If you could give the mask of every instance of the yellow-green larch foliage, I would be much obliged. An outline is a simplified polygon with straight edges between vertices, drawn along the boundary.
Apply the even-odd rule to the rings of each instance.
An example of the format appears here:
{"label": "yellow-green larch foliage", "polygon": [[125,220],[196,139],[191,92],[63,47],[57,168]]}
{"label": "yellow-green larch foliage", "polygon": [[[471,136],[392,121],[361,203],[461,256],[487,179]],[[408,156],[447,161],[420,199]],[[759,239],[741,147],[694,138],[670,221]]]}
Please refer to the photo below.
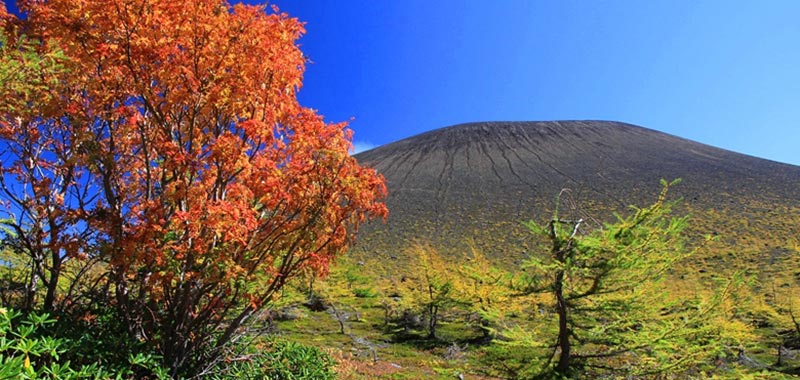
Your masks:
{"label": "yellow-green larch foliage", "polygon": [[409,268],[414,268],[399,279],[397,287],[401,296],[401,307],[421,313],[424,317],[428,338],[435,338],[437,328],[442,313],[447,311],[451,308],[464,305],[468,302],[464,297],[465,282],[452,265],[452,262],[441,255],[431,246],[423,243],[414,243],[406,252],[410,262]]}
{"label": "yellow-green larch foliage", "polygon": [[529,278],[522,292],[547,296],[542,315],[534,320],[533,327],[518,327],[505,332],[520,349],[530,351],[536,359],[527,373],[533,378],[549,378],[603,376],[624,374],[645,377],[666,373],[679,373],[690,370],[699,371],[713,369],[713,360],[725,354],[726,347],[737,346],[736,339],[747,336],[747,327],[732,319],[731,297],[737,290],[738,279],[734,278],[724,282],[717,290],[691,298],[676,298],[671,296],[665,283],[672,268],[692,256],[694,251],[686,248],[682,235],[689,217],[672,217],[671,212],[676,202],[667,198],[669,187],[675,184],[662,181],[663,189],[656,202],[645,208],[632,207],[629,216],[617,215],[615,222],[590,230],[583,219],[570,220],[562,218],[557,212],[544,226],[531,221],[526,224],[533,233],[543,236],[549,241],[549,254],[530,257],[525,264]]}

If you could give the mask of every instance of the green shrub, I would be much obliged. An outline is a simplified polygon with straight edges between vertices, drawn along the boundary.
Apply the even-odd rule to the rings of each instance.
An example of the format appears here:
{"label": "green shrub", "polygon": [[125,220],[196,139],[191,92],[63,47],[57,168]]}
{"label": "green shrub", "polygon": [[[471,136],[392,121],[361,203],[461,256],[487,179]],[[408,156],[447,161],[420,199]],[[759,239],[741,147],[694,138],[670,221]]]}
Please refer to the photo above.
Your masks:
{"label": "green shrub", "polygon": [[65,358],[73,345],[71,340],[50,336],[47,331],[47,327],[51,327],[56,321],[47,314],[30,314],[23,318],[19,312],[0,307],[0,379],[57,379],[61,380],[94,379],[169,379],[167,373],[158,366],[158,357],[141,354],[135,355],[127,354],[127,360],[116,363],[112,366],[105,366],[99,362],[86,365],[74,364]]}
{"label": "green shrub", "polygon": [[21,315],[17,312],[3,308],[0,311],[0,378],[4,379],[11,378],[17,378],[21,379],[36,378],[41,374],[56,372],[60,374],[64,372],[73,372],[70,368],[52,367],[40,364],[56,360],[63,351],[60,341],[52,338],[39,338],[33,337],[37,329],[46,324],[52,324],[54,320],[48,319],[48,315],[33,315],[18,324],[14,323]]}
{"label": "green shrub", "polygon": [[[136,378],[149,377],[153,375],[148,371],[148,367],[156,367],[160,362],[160,357],[149,347],[143,342],[130,338],[123,323],[119,319],[113,309],[106,307],[100,307],[85,311],[83,318],[66,314],[57,316],[57,321],[51,329],[54,335],[62,338],[67,351],[64,355],[66,359],[76,364],[96,364],[115,373],[125,373],[133,371]],[[136,365],[131,369],[131,358],[139,358]],[[141,358],[147,358],[143,363]]]}
{"label": "green shrub", "polygon": [[355,284],[366,284],[370,282],[370,277],[363,274],[364,268],[360,266],[356,265],[347,265],[345,272],[345,279],[347,282],[348,288]]}
{"label": "green shrub", "polygon": [[[24,317],[17,311],[0,308],[0,379],[50,379],[67,380],[90,379],[170,379],[169,372],[160,366],[161,358],[144,350],[116,331],[114,321],[108,316],[99,315],[91,327],[76,321],[72,329],[56,326],[69,324],[63,321],[58,323],[47,314],[31,314]],[[240,344],[237,348],[245,353],[222,361],[204,377],[214,380],[254,379],[285,380],[335,380],[334,362],[329,356],[317,348],[286,341],[270,341],[259,346],[249,340]],[[57,339],[52,331],[58,331]]]}
{"label": "green shrub", "polygon": [[334,362],[328,355],[317,348],[286,341],[273,341],[268,343],[268,347],[263,350],[256,351],[252,344],[246,353],[235,358],[229,358],[218,365],[210,376],[210,380],[248,379],[255,380],[265,379],[276,380],[335,380]]}
{"label": "green shrub", "polygon": [[361,298],[375,298],[379,295],[378,294],[374,289],[370,288],[355,288],[354,290],[353,288],[353,293],[356,297]]}

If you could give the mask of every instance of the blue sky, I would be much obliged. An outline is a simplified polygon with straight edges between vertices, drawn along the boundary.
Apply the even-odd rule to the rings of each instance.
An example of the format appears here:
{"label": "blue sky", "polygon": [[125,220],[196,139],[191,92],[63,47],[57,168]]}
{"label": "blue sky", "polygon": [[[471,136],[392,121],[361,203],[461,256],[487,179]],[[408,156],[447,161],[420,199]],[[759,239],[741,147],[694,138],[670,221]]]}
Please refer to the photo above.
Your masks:
{"label": "blue sky", "polygon": [[586,0],[506,0],[488,1],[466,0],[274,0],[274,5],[306,22],[307,34],[299,42],[311,60],[300,96],[303,104],[319,110],[330,121],[352,120],[356,146],[364,147],[384,144],[432,129],[470,121],[594,119],[624,121],[731,150],[800,166],[800,1]]}
{"label": "blue sky", "polygon": [[800,165],[800,21],[800,1],[534,1],[366,0],[360,1],[274,0],[281,9],[307,22],[307,35],[300,40],[304,51],[314,63],[308,66],[301,101],[335,122],[355,118],[351,125],[358,145],[381,145],[428,130],[464,122],[494,120],[536,120],[595,119],[624,121],[742,153]]}

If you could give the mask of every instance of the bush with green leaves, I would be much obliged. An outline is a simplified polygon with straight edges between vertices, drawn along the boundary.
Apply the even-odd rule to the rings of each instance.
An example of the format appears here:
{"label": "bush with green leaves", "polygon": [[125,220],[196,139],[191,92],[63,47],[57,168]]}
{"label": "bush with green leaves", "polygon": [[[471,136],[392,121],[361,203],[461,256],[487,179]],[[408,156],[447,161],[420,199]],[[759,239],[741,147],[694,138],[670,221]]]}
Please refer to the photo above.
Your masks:
{"label": "bush with green leaves", "polygon": [[375,298],[379,295],[377,291],[370,287],[366,287],[368,288],[354,288],[353,290],[353,294],[358,298]]}
{"label": "bush with green leaves", "polygon": [[73,343],[68,340],[51,336],[46,331],[57,321],[46,314],[31,313],[24,317],[20,312],[0,307],[0,379],[57,379],[61,380],[94,379],[169,379],[167,372],[158,366],[159,358],[152,355],[140,354],[129,354],[127,362],[106,365],[95,363],[84,365],[74,364],[65,358]]}
{"label": "bush with green leaves", "polygon": [[[110,307],[101,307],[84,310],[77,315],[62,314],[57,316],[57,320],[50,329],[53,335],[62,338],[68,351],[65,355],[67,359],[76,364],[96,364],[115,372],[128,372],[127,366],[133,357],[152,363],[156,363],[161,359],[153,350],[148,348],[143,342],[130,338],[119,318]],[[137,378],[151,376],[147,369],[138,365],[133,369]]]}
{"label": "bush with green leaves", "polygon": [[61,341],[48,337],[38,338],[34,336],[39,327],[54,322],[45,315],[32,315],[18,324],[13,322],[21,315],[17,312],[8,310],[3,307],[0,311],[0,378],[39,378],[48,373],[60,375],[65,372],[74,372],[70,369],[59,366],[42,365],[42,363],[51,362],[58,359],[63,350]]}
{"label": "bush with green leaves", "polygon": [[220,361],[207,378],[211,380],[225,380],[232,379],[255,380],[265,379],[276,380],[332,380],[337,378],[333,368],[335,363],[329,355],[317,348],[288,341],[269,341],[266,348],[262,350],[255,350],[256,345],[251,342],[244,345],[247,349],[244,354],[235,357]]}

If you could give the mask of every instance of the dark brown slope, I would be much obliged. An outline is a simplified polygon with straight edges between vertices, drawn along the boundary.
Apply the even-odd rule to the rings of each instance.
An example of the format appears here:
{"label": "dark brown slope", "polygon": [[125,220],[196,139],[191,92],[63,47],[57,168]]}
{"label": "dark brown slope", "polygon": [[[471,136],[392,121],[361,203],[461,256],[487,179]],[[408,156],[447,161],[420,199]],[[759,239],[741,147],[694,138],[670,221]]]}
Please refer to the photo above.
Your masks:
{"label": "dark brown slope", "polygon": [[[356,155],[360,163],[376,168],[388,180],[390,216],[386,224],[374,223],[363,229],[355,253],[394,256],[413,240],[429,241],[444,251],[464,251],[471,243],[492,255],[510,259],[526,250],[530,239],[520,221],[532,219],[543,222],[552,212],[555,196],[563,189],[571,189],[572,198],[583,208],[602,220],[631,204],[646,204],[654,199],[661,179],[683,178],[675,193],[686,198],[686,207],[701,217],[700,224],[710,224],[706,232],[719,232],[727,222],[743,217],[759,223],[787,216],[800,198],[800,168],[731,152],[629,124],[600,121],[562,121],[558,122],[492,122],[464,124],[431,131]],[[703,220],[703,215],[715,215],[715,220]]]}

